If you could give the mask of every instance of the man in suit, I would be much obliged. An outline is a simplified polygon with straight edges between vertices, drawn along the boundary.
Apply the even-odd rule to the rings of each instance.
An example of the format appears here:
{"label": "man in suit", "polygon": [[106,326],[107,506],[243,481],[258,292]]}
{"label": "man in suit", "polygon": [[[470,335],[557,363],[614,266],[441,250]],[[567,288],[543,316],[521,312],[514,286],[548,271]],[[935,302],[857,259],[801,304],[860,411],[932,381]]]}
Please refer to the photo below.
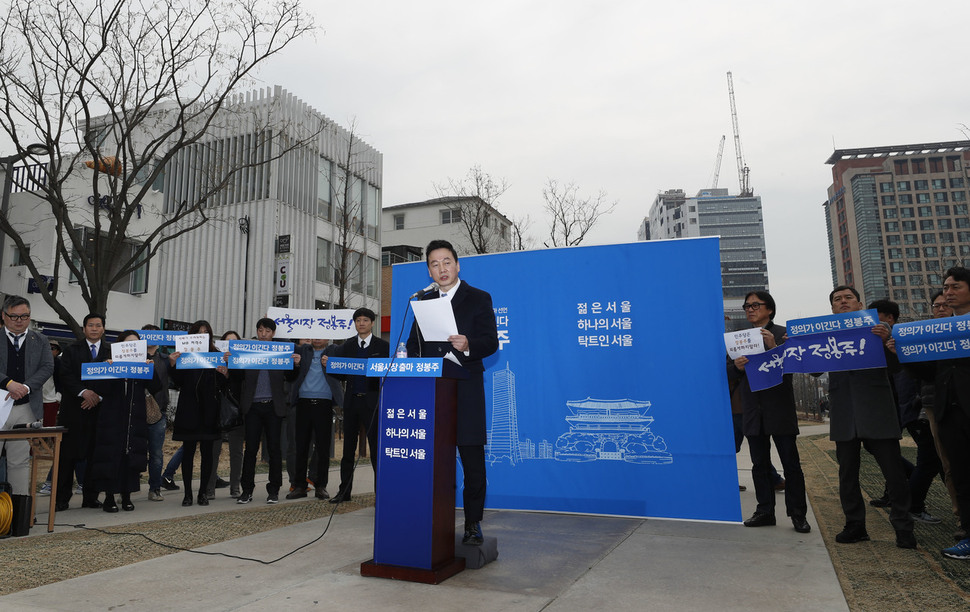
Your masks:
{"label": "man in suit", "polygon": [[[970,526],[970,357],[909,364],[908,369],[917,373],[925,380],[934,380],[933,416],[936,420],[940,444],[949,462],[950,474],[960,514],[961,525],[964,530]],[[954,267],[947,270],[942,292],[946,303],[957,317],[970,314],[970,270],[964,267]],[[948,558],[970,561],[970,538],[965,537],[954,546],[940,551]]]}
{"label": "man in suit", "polygon": [[291,484],[292,490],[285,498],[293,499],[307,497],[307,471],[311,438],[315,440],[316,466],[316,476],[314,480],[316,498],[323,500],[330,499],[326,487],[328,483],[330,450],[334,405],[343,405],[343,393],[339,380],[333,376],[326,374],[326,364],[328,356],[336,354],[337,345],[329,345],[329,339],[315,339],[308,344],[303,344],[296,348],[300,356],[300,365],[297,377],[291,388],[291,405],[295,405],[295,462]]}
{"label": "man in suit", "polygon": [[[854,543],[870,539],[866,529],[866,505],[863,499],[859,483],[860,453],[862,446],[875,458],[885,478],[891,504],[890,519],[896,533],[896,545],[901,548],[915,548],[917,544],[913,532],[913,521],[910,515],[910,493],[907,479],[903,471],[899,442],[901,431],[887,368],[830,372],[829,391],[831,404],[830,417],[830,439],[836,442],[837,459],[839,464],[839,495],[846,521],[845,528],[835,537],[838,543]],[[853,287],[838,286],[829,295],[833,314],[863,310],[858,292]],[[885,343],[890,337],[889,326],[878,324],[871,329]],[[891,365],[898,365],[893,354],[887,351],[887,359]]]}
{"label": "man in suit", "polygon": [[[281,426],[288,409],[284,380],[292,380],[296,375],[300,360],[298,352],[294,356],[294,368],[288,371],[278,370],[236,370],[242,378],[241,388],[240,411],[244,418],[245,436],[245,447],[241,481],[242,492],[237,499],[238,505],[252,502],[255,485],[255,464],[262,437],[265,433],[269,462],[269,480],[266,485],[267,495],[267,504],[276,504],[279,500],[278,495],[282,480]],[[267,342],[272,341],[276,330],[275,320],[262,317],[257,323],[257,340]]]}
{"label": "man in suit", "polygon": [[[1,429],[10,429],[15,425],[35,422],[43,419],[43,386],[54,370],[53,358],[46,336],[29,329],[30,317],[30,304],[25,298],[18,296],[8,296],[3,302],[2,317],[6,340],[0,352],[0,386],[5,392],[2,398],[14,400],[8,417],[0,425]],[[4,442],[0,439],[0,452],[6,450],[8,480],[16,495],[30,495],[29,484],[29,443],[25,440]]]}
{"label": "man in suit", "polygon": [[[737,381],[743,405],[743,431],[748,440],[752,463],[752,472],[758,504],[754,514],[743,523],[748,527],[775,526],[775,487],[772,481],[770,457],[771,442],[773,438],[783,467],[786,481],[785,492],[786,509],[796,532],[808,533],[811,529],[806,519],[807,507],[804,478],[796,443],[798,427],[791,375],[786,375],[781,385],[755,392],[751,390],[744,370],[748,360],[744,355],[728,364],[728,378],[732,383]],[[760,330],[766,349],[771,349],[784,343],[787,329],[773,322],[776,307],[773,297],[766,291],[753,291],[744,298],[743,308],[749,322]]]}
{"label": "man in suit", "polygon": [[490,294],[459,280],[460,267],[457,254],[449,242],[435,239],[426,248],[426,260],[430,276],[439,288],[427,294],[422,299],[449,299],[456,321],[458,334],[450,336],[447,342],[425,342],[416,324],[412,327],[407,345],[409,354],[430,357],[442,357],[450,351],[469,373],[469,378],[457,381],[457,444],[464,474],[463,501],[465,520],[463,544],[481,545],[483,541],[481,522],[483,515],[486,490],[485,456],[484,447],[487,441],[483,359],[498,351],[497,327]]}
{"label": "man in suit", "polygon": [[56,506],[57,511],[67,510],[72,493],[71,486],[76,465],[80,462],[88,461],[82,486],[82,508],[100,508],[102,503],[98,501],[98,492],[92,486],[91,469],[98,409],[103,398],[87,387],[85,382],[81,380],[82,365],[87,362],[108,360],[111,356],[110,345],[104,338],[104,316],[91,312],[83,320],[83,339],[67,348],[61,358],[60,382],[62,397],[58,420],[58,425],[68,428],[62,439],[59,467]]}
{"label": "man in suit", "polygon": [[[337,493],[330,501],[336,503],[349,500],[351,496],[355,458],[361,424],[365,427],[372,467],[376,478],[379,455],[378,442],[378,431],[379,421],[377,415],[380,387],[380,379],[376,377],[356,376],[346,376],[345,402],[343,408],[343,452],[341,462],[341,482]],[[376,315],[373,311],[367,308],[359,308],[352,314],[357,335],[343,343],[338,353],[338,357],[367,359],[372,357],[383,358],[389,357],[390,348],[387,341],[373,335],[372,330]]]}

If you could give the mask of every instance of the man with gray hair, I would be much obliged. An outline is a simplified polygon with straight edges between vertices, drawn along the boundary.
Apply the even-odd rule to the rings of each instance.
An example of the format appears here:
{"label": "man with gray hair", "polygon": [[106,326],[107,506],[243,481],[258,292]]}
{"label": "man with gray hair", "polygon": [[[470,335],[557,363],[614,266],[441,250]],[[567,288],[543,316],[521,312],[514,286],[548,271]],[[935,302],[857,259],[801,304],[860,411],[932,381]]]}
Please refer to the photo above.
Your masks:
{"label": "man with gray hair", "polygon": [[[10,295],[4,300],[2,310],[5,341],[0,350],[0,407],[8,400],[13,400],[9,414],[0,425],[1,429],[10,429],[15,425],[40,421],[43,417],[43,384],[53,374],[54,362],[48,339],[42,334],[29,329],[30,321],[30,304],[26,298]],[[26,440],[6,441],[0,440],[0,452],[6,449],[8,472],[8,480],[16,494],[25,495],[32,494],[29,490],[29,444]]]}

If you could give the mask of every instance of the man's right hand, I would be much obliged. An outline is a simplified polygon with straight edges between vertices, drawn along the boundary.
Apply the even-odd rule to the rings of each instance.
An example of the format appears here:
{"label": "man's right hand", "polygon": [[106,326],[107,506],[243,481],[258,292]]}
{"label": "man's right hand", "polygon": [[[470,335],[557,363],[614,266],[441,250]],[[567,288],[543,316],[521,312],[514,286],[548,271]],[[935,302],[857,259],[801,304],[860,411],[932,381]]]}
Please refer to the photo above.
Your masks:
{"label": "man's right hand", "polygon": [[749,359],[745,356],[740,356],[734,360],[734,364],[739,371],[744,371],[745,366]]}
{"label": "man's right hand", "polygon": [[101,399],[99,395],[93,391],[86,389],[81,392],[82,399],[81,408],[87,410],[91,409],[100,403]]}

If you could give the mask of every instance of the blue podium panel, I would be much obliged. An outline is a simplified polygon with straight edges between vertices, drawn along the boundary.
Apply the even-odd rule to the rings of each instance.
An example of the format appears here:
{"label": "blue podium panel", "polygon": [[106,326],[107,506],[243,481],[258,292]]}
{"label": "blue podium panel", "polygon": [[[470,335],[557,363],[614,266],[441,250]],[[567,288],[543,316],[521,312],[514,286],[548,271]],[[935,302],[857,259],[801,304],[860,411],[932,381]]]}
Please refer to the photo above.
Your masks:
{"label": "blue podium panel", "polygon": [[[446,380],[439,384],[436,378],[406,378],[388,377],[385,381],[381,397],[377,495],[375,526],[374,564],[430,569],[441,561],[436,557],[435,504],[441,493],[435,491],[434,483],[436,467],[435,446],[436,435],[448,437],[448,432],[436,429],[435,403],[437,390],[442,385],[453,388],[453,382]],[[451,492],[451,501],[446,504],[450,514],[454,511],[454,434],[452,430],[450,456],[437,468],[452,471],[445,481]],[[453,513],[446,524],[454,530]],[[455,403],[452,395],[451,406]]]}

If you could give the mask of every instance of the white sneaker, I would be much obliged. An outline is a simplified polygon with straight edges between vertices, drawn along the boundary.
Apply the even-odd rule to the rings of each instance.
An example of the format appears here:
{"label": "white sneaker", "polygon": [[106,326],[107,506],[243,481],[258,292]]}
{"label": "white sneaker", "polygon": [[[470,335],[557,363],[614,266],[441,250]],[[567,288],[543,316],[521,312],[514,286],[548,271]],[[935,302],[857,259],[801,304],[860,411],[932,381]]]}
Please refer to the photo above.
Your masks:
{"label": "white sneaker", "polygon": [[82,485],[78,484],[75,489],[74,494],[77,495],[83,495],[83,489]]}
{"label": "white sneaker", "polygon": [[45,482],[39,490],[38,495],[43,496],[50,496],[51,492],[51,482]]}

